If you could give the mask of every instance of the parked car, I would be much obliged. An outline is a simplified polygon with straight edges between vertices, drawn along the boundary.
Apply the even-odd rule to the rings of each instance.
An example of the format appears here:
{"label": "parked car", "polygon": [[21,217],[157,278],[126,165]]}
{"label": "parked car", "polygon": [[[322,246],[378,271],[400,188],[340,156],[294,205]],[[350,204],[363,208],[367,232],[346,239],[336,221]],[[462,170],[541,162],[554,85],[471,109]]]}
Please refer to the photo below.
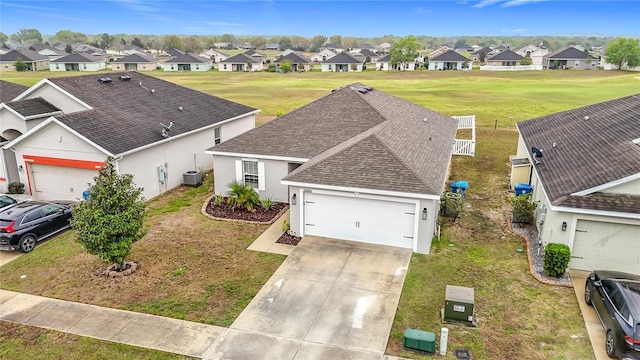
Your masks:
{"label": "parked car", "polygon": [[6,195],[0,195],[0,209],[14,204],[18,202],[17,200],[10,196]]}
{"label": "parked car", "polygon": [[18,249],[26,253],[32,251],[35,247],[37,242],[56,234],[70,227],[70,220],[72,213],[71,207],[76,202],[70,201],[57,201],[53,202],[37,201],[26,201],[14,204],[0,210],[0,250],[4,250],[13,251]]}
{"label": "parked car", "polygon": [[593,306],[605,330],[606,335],[605,348],[608,355],[613,358],[617,357],[623,359],[640,359],[640,275],[611,271],[601,271],[597,270],[590,273],[586,280],[585,289],[585,303]]}

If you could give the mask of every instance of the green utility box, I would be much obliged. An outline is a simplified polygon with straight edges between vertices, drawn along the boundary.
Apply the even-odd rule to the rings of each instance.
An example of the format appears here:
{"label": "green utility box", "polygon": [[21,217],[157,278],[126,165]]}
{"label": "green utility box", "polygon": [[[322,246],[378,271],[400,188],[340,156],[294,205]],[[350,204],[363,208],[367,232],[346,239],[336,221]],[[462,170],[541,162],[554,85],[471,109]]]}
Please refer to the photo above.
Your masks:
{"label": "green utility box", "polygon": [[475,323],[474,296],[474,289],[470,288],[450,285],[446,285],[445,303],[444,310],[444,315],[443,317],[445,321],[449,320],[467,323],[471,325]]}
{"label": "green utility box", "polygon": [[404,333],[404,347],[408,349],[423,351],[432,354],[434,354],[436,350],[436,336],[434,333],[413,329],[406,329]]}

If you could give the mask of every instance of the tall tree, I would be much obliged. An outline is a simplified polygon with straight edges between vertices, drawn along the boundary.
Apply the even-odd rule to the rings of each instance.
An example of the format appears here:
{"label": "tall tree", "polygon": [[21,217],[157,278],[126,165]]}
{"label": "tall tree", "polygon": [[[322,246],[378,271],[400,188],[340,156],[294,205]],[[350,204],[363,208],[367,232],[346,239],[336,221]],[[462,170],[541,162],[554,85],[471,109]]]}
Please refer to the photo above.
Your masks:
{"label": "tall tree", "polygon": [[357,38],[353,37],[344,37],[342,41],[342,46],[348,49],[352,49],[356,47],[359,43],[359,41]]}
{"label": "tall tree", "polygon": [[112,46],[114,42],[115,38],[107,33],[102,33],[99,37],[97,41],[98,47],[103,50],[108,48]]}
{"label": "tall tree", "polygon": [[55,43],[74,43],[78,42],[82,43],[87,42],[88,38],[84,33],[74,32],[70,30],[60,30],[53,36],[52,41]]}
{"label": "tall tree", "polygon": [[183,40],[184,46],[186,52],[198,54],[201,53],[204,47],[202,43],[198,37],[194,36],[190,36],[188,37],[187,37]]}
{"label": "tall tree", "polygon": [[125,261],[129,254],[133,243],[140,239],[144,236],[143,224],[145,216],[146,206],[142,193],[143,189],[136,187],[131,174],[119,174],[116,169],[115,160],[110,157],[94,179],[94,183],[88,189],[88,199],[74,206],[71,225],[76,231],[76,239],[88,253],[98,256],[105,264],[115,264],[116,270],[121,271],[125,269]]}
{"label": "tall tree", "polygon": [[168,35],[163,37],[162,42],[162,49],[166,50],[173,49],[177,49],[181,51],[185,51],[185,45],[182,39],[179,37],[175,35]]}
{"label": "tall tree", "polygon": [[404,69],[406,69],[409,62],[414,62],[418,55],[418,51],[422,46],[414,36],[410,35],[396,41],[393,45],[390,51],[392,64],[402,64]]}
{"label": "tall tree", "polygon": [[291,39],[292,44],[291,48],[297,51],[306,51],[308,50],[310,46],[310,42],[309,41],[306,37],[295,35],[294,35],[290,37]]}
{"label": "tall tree", "polygon": [[325,35],[319,34],[314,36],[311,40],[311,51],[316,51],[320,48],[326,43],[328,39]]}
{"label": "tall tree", "polygon": [[623,65],[627,65],[630,69],[640,65],[640,47],[638,39],[628,38],[618,38],[610,43],[607,47],[605,54],[607,62],[618,66],[618,69],[621,69]]}
{"label": "tall tree", "polygon": [[263,36],[253,36],[250,40],[251,45],[255,48],[258,49],[263,49],[266,44],[267,39]]}
{"label": "tall tree", "polygon": [[332,44],[342,45],[342,36],[340,35],[334,35],[329,38],[329,42]]}
{"label": "tall tree", "polygon": [[132,45],[142,48],[146,48],[146,46],[143,41],[139,38],[138,37],[134,37],[131,42]]}
{"label": "tall tree", "polygon": [[22,28],[16,33],[11,35],[11,39],[14,41],[26,44],[37,42],[42,42],[42,35],[39,30],[35,29],[26,29]]}
{"label": "tall tree", "polygon": [[224,34],[220,36],[220,42],[233,43],[238,42],[237,38],[234,35],[230,34]]}
{"label": "tall tree", "polygon": [[127,45],[127,41],[123,38],[121,38],[120,43],[123,45]]}
{"label": "tall tree", "polygon": [[8,35],[3,32],[0,32],[0,43],[4,43],[9,39]]}
{"label": "tall tree", "polygon": [[68,43],[65,47],[65,52],[69,54],[71,54],[73,51],[72,46],[69,44]]}
{"label": "tall tree", "polygon": [[279,45],[279,49],[281,50],[285,50],[290,49],[294,46],[293,45],[290,37],[285,36],[281,38],[280,37]]}

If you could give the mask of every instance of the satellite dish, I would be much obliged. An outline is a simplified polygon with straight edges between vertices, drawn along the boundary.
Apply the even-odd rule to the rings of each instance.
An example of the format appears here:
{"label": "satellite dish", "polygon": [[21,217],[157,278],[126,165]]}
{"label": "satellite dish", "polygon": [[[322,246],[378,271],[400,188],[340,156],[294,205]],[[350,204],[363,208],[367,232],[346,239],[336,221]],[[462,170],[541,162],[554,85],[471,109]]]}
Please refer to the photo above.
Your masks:
{"label": "satellite dish", "polygon": [[538,158],[542,158],[543,157],[542,150],[539,149],[535,147],[532,147],[531,150],[534,155]]}

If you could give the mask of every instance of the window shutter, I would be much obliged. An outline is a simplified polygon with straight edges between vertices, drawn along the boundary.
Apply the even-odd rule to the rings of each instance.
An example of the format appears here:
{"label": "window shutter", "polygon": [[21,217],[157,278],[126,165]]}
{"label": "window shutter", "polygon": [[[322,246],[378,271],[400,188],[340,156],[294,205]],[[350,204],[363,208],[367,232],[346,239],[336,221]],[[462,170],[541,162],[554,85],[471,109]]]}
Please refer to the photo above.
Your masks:
{"label": "window shutter", "polygon": [[235,164],[236,180],[238,182],[243,182],[243,164],[242,160],[235,160]]}
{"label": "window shutter", "polygon": [[263,191],[265,191],[266,186],[265,183],[265,166],[264,162],[258,162],[258,190]]}

